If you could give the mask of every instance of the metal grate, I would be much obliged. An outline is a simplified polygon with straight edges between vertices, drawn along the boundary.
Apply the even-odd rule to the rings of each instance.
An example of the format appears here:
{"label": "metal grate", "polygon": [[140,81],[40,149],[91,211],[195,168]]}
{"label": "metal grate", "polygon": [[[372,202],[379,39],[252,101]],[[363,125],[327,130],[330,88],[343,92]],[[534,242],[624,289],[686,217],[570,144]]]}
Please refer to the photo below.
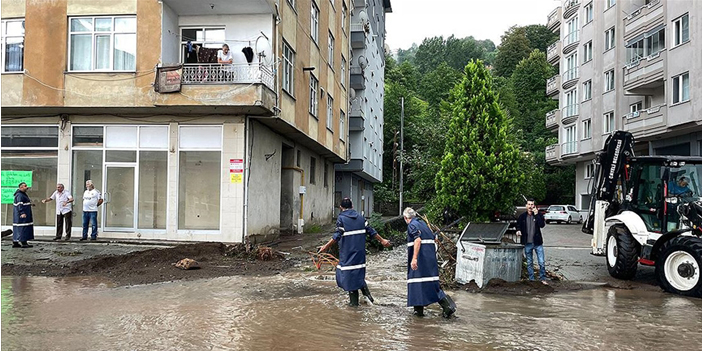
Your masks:
{"label": "metal grate", "polygon": [[474,242],[479,243],[496,244],[500,243],[503,236],[508,229],[509,223],[469,223],[464,229],[458,241]]}
{"label": "metal grate", "polygon": [[274,91],[274,77],[271,69],[262,64],[196,64],[192,65],[183,65],[182,84],[186,85],[213,84],[246,84],[263,83]]}

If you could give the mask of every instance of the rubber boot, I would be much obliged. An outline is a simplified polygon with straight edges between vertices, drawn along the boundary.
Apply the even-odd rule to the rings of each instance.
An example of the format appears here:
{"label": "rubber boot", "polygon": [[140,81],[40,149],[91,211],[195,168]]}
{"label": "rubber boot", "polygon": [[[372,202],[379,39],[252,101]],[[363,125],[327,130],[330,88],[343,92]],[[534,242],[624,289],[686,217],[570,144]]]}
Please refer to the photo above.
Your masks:
{"label": "rubber boot", "polygon": [[21,244],[21,248],[32,248],[33,246],[34,245],[28,244],[28,242],[26,241],[22,241]]}
{"label": "rubber boot", "polygon": [[413,313],[415,316],[422,317],[424,316],[424,306],[414,306],[414,313]]}
{"label": "rubber boot", "polygon": [[372,297],[368,287],[366,286],[364,286],[361,290],[362,294],[372,303],[374,303],[374,301],[373,297]]}
{"label": "rubber boot", "polygon": [[359,294],[358,290],[354,290],[356,291],[350,291],[349,294],[350,299],[349,306],[355,307],[359,306]]}
{"label": "rubber boot", "polygon": [[443,317],[445,318],[449,318],[454,314],[456,310],[456,306],[452,299],[447,295],[443,298],[443,299],[439,301],[440,306],[442,307],[443,313]]}

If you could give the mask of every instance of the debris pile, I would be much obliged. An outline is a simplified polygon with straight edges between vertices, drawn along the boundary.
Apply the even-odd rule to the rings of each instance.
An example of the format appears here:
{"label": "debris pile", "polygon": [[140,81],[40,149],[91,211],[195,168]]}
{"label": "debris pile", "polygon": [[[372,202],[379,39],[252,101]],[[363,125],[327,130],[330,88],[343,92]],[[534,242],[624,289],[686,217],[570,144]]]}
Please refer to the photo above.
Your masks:
{"label": "debris pile", "polygon": [[441,286],[445,288],[454,288],[458,286],[455,281],[456,257],[457,250],[455,234],[450,231],[464,218],[458,219],[444,228],[440,228],[431,223],[426,216],[420,216],[427,224],[432,231],[436,233],[437,253],[437,259],[439,267],[439,275]]}
{"label": "debris pile", "polygon": [[200,267],[198,262],[192,259],[188,258],[184,258],[173,265],[177,268],[183,269],[184,270],[199,269]]}

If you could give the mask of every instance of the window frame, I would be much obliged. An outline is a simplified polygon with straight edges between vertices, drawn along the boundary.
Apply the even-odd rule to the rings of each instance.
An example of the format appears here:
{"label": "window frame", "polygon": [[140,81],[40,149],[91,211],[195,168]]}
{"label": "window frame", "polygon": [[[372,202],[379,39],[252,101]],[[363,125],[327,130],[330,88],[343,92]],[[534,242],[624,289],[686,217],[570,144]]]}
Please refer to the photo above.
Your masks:
{"label": "window frame", "polygon": [[612,27],[606,30],[605,33],[604,52],[606,52],[616,47],[615,28],[613,25]]}
{"label": "window frame", "polygon": [[334,53],[335,39],[331,31],[331,29],[328,34],[328,53],[327,57],[328,63],[332,70],[334,70]]}
{"label": "window frame", "polygon": [[[283,39],[283,70],[282,89],[292,97],[294,97],[294,78],[295,56],[295,52],[287,42]],[[289,53],[290,59],[288,56]]]}
{"label": "window frame", "polygon": [[[671,81],[672,85],[671,100],[671,104],[674,105],[681,104],[690,101],[690,84],[689,71],[672,77]],[[685,76],[687,76],[687,98],[685,98],[683,94],[685,90],[684,91]],[[678,101],[675,101],[676,93],[678,96]]]}
{"label": "window frame", "polygon": [[[67,60],[66,71],[71,73],[104,72],[129,73],[133,73],[137,71],[136,63],[138,56],[137,19],[137,15],[98,15],[94,16],[71,16],[67,17],[68,23],[67,31],[68,35],[67,44]],[[133,34],[135,39],[134,56],[135,57],[134,68],[126,70],[116,70],[114,67],[115,38],[117,34],[126,35]],[[91,35],[90,68],[87,70],[71,69],[72,59],[72,35]],[[96,53],[96,41],[98,36],[103,36],[108,34],[110,38],[110,46],[109,57],[110,69],[96,69],[97,58]],[[92,19],[92,29],[89,31],[80,31],[76,32],[71,30],[71,21],[75,19]],[[127,18],[134,19],[135,26],[133,31],[116,31],[115,22],[116,18]],[[103,19],[109,17],[112,21],[112,26],[110,31],[95,31],[95,25],[96,19]]]}
{"label": "window frame", "polygon": [[603,114],[603,135],[606,135],[610,133],[616,129],[616,119],[614,116],[614,111],[610,111]]}
{"label": "window frame", "polygon": [[[672,21],[673,25],[672,27],[673,33],[673,43],[672,41],[673,46],[670,48],[674,48],[685,44],[690,41],[690,25],[689,12],[678,17]],[[684,36],[683,35],[684,32],[683,27],[683,22],[686,18],[687,22],[687,39],[683,40]]]}
{"label": "window frame", "polygon": [[592,99],[592,80],[589,80],[583,83],[583,102],[588,101]]}
{"label": "window frame", "polygon": [[311,40],[319,47],[319,30],[320,10],[317,4],[312,0],[311,3],[310,34]]}
{"label": "window frame", "polygon": [[341,21],[342,25],[341,24],[342,31],[346,36],[347,34],[346,23],[348,19],[348,8],[346,4],[346,1],[342,1],[342,9],[341,13],[342,17],[341,16],[342,22]]}
{"label": "window frame", "polygon": [[318,99],[319,87],[319,80],[312,74],[310,74],[310,81],[309,85],[310,91],[310,98],[308,111],[314,118],[318,120],[318,107],[319,103]]}
{"label": "window frame", "polygon": [[309,184],[316,184],[316,159],[314,156],[310,156],[310,163],[309,180]]}
{"label": "window frame", "polygon": [[585,170],[584,179],[590,179],[594,177],[594,164],[591,162],[590,162],[586,164]]}
{"label": "window frame", "polygon": [[605,10],[611,8],[616,5],[616,0],[606,0],[605,6]]}
{"label": "window frame", "polygon": [[331,94],[327,94],[327,121],[326,128],[333,133],[333,110],[334,112],[333,106],[334,100]]}
{"label": "window frame", "polygon": [[345,134],[346,136],[345,129],[345,123],[346,115],[344,111],[340,109],[339,129],[339,139],[343,142],[345,142]]}
{"label": "window frame", "polygon": [[[604,82],[605,84],[604,89],[604,93],[606,93],[615,90],[615,84],[616,86],[615,78],[615,74],[614,69],[610,69],[604,73]],[[611,81],[611,85],[610,87],[610,83]]]}
{"label": "window frame", "polygon": [[342,53],[341,58],[341,65],[340,72],[341,70],[340,82],[341,86],[345,88],[346,86],[346,72],[347,72],[346,68],[347,62],[345,58]]}
{"label": "window frame", "polygon": [[585,24],[591,23],[593,21],[594,17],[594,8],[592,0],[591,2],[586,5],[585,4],[584,10]]}
{"label": "window frame", "polygon": [[592,47],[593,45],[592,41],[589,41],[583,45],[583,64],[590,62],[593,58],[593,51]]}
{"label": "window frame", "polygon": [[[25,24],[25,18],[16,18],[12,19],[3,19],[0,21],[2,28],[1,27],[0,46],[0,73],[5,74],[16,74],[24,72],[24,49],[26,33]],[[21,44],[23,49],[22,50],[22,56],[21,69],[16,71],[6,71],[6,52],[7,38],[19,38],[19,35],[8,35],[7,31],[7,27],[8,23],[12,23],[14,22],[21,22],[22,24],[23,31],[21,36],[22,40]]]}
{"label": "window frame", "polygon": [[584,140],[591,139],[592,137],[592,123],[591,119],[587,119],[582,122],[583,126],[583,132],[582,139]]}

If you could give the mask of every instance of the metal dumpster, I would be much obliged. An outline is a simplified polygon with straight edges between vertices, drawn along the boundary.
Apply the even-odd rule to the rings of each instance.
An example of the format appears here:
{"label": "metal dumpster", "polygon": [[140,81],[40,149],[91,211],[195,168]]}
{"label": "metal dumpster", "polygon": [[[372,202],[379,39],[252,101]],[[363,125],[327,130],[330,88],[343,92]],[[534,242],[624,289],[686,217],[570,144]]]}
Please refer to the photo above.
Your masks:
{"label": "metal dumpster", "polygon": [[457,282],[464,284],[474,280],[481,289],[491,278],[499,278],[509,282],[519,281],[521,276],[523,249],[522,245],[502,243],[501,240],[508,227],[508,223],[469,223],[464,229],[457,241],[457,263],[455,273],[455,278]]}

